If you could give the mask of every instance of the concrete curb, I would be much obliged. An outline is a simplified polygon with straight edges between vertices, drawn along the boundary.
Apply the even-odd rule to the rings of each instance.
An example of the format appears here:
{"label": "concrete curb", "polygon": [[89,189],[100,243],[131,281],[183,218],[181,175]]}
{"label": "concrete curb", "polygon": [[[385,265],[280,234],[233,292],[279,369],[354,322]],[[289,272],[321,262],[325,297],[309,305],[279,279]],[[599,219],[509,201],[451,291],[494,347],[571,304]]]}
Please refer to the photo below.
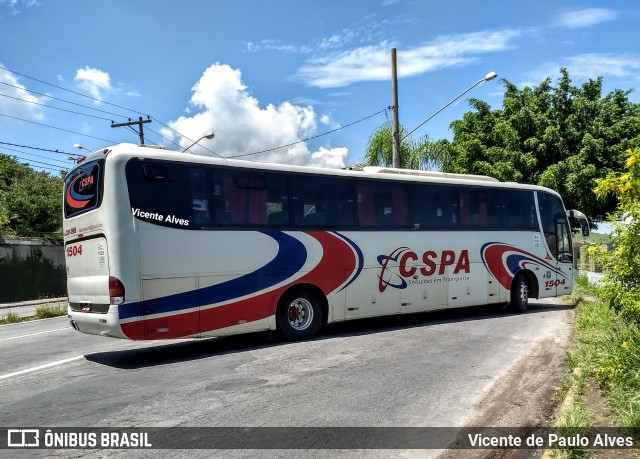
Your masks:
{"label": "concrete curb", "polygon": [[[572,384],[567,393],[558,411],[558,416],[555,422],[556,428],[560,424],[564,422],[568,412],[569,408],[574,402],[576,394],[575,384]],[[540,459],[551,459],[552,457],[553,449],[546,449]],[[582,372],[580,368],[575,368],[572,373],[572,378],[576,378],[580,376]]]}
{"label": "concrete curb", "polygon": [[6,303],[0,304],[0,309],[4,309],[15,308],[26,306],[37,306],[46,304],[59,303],[65,303],[68,301],[67,297],[62,297],[60,298],[48,298],[36,300],[32,300],[20,302]]}
{"label": "concrete curb", "polygon": [[66,297],[61,298],[50,298],[37,300],[0,304],[0,318],[3,319],[11,313],[19,315],[22,319],[29,319],[37,315],[37,310],[41,307],[63,307],[66,311],[67,301]]}

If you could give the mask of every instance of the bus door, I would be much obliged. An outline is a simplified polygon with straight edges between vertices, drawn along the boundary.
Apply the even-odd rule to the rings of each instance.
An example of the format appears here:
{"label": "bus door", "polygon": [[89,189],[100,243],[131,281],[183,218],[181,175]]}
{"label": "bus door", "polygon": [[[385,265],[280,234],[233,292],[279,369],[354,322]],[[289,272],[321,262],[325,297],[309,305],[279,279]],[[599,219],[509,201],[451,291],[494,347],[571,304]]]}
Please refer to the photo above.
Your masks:
{"label": "bus door", "polygon": [[574,274],[573,258],[570,229],[568,224],[568,220],[564,214],[561,216],[557,216],[555,220],[556,246],[556,261],[557,271],[555,284],[556,290],[556,295],[559,296],[572,293]]}
{"label": "bus door", "polygon": [[547,254],[546,259],[554,266],[555,270],[549,270],[542,274],[544,284],[540,286],[541,297],[547,297],[567,294],[571,292],[573,285],[573,257],[569,224],[562,202],[558,196],[538,191],[537,196],[542,228],[547,248]]}

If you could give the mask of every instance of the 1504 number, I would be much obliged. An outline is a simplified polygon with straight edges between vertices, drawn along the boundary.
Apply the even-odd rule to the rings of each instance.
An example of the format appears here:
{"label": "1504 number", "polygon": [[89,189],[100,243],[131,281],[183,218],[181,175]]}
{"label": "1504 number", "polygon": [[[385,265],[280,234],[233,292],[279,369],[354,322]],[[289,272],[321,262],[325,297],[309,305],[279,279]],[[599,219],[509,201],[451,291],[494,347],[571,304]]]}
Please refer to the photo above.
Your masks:
{"label": "1504 number", "polygon": [[548,288],[555,287],[566,284],[566,279],[558,279],[554,280],[550,280],[545,282],[545,287]]}
{"label": "1504 number", "polygon": [[82,255],[82,245],[73,245],[75,246],[71,246],[67,247],[66,252],[67,256],[70,257],[75,256]]}

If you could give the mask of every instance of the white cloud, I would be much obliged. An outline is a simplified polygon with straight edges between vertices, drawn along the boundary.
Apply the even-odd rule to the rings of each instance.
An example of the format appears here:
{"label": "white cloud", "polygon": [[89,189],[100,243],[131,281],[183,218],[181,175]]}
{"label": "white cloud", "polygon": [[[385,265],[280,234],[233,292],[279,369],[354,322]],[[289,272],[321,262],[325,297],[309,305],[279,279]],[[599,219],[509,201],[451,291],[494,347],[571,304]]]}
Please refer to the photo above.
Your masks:
{"label": "white cloud", "polygon": [[588,27],[596,25],[601,23],[615,20],[618,16],[617,12],[608,9],[600,8],[590,8],[578,10],[566,11],[559,14],[555,21],[555,25],[572,29]]}
{"label": "white cloud", "polygon": [[287,52],[296,53],[300,52],[304,52],[307,50],[305,48],[283,43],[279,40],[270,39],[266,39],[258,42],[245,42],[245,45],[248,52],[273,51]]}
{"label": "white cloud", "polygon": [[593,53],[579,55],[569,58],[567,67],[570,75],[578,79],[592,79],[601,76],[626,77],[637,75],[640,68],[640,56],[629,54],[599,54]]}
{"label": "white cloud", "polygon": [[322,124],[328,126],[331,130],[337,129],[341,127],[339,123],[334,120],[332,120],[330,116],[325,114],[325,115],[320,116],[319,121]]}
{"label": "white cloud", "polygon": [[536,86],[547,77],[551,77],[555,80],[560,76],[559,69],[563,67],[567,68],[570,78],[577,82],[585,81],[589,79],[595,79],[599,77],[632,78],[636,77],[640,70],[640,56],[632,54],[607,54],[590,53],[572,56],[567,58],[562,62],[549,62],[542,64],[528,74],[526,78],[527,81],[521,83],[520,86]]}
{"label": "white cloud", "polygon": [[340,148],[327,149],[321,146],[318,151],[311,154],[311,158],[309,165],[318,167],[337,168],[344,168],[344,161],[348,152],[347,148],[342,147]]}
{"label": "white cloud", "polygon": [[74,80],[82,89],[88,92],[96,99],[101,100],[108,95],[114,92],[114,88],[112,87],[109,74],[101,70],[85,66],[85,68],[77,70]]}
{"label": "white cloud", "polygon": [[18,78],[13,74],[7,70],[0,69],[0,83],[2,83],[2,93],[8,97],[0,97],[0,112],[12,116],[33,121],[40,121],[44,119],[43,107],[35,104],[42,104],[46,99],[37,97],[29,93],[24,85],[20,84]]}
{"label": "white cloud", "polygon": [[[513,29],[503,30],[490,30],[473,33],[441,36],[430,42],[412,49],[398,51],[397,59],[399,76],[404,77],[412,76],[456,65],[472,62],[479,55],[514,48],[513,41],[523,33]],[[390,49],[394,47],[390,42],[384,41],[376,45],[367,46],[308,60],[306,65],[299,69],[296,76],[305,81],[307,85],[324,88],[340,87],[363,81],[381,81],[389,79],[391,75],[390,62]]]}
{"label": "white cloud", "polygon": [[[251,95],[241,80],[241,72],[226,65],[216,63],[207,69],[192,89],[191,106],[190,115],[181,117],[169,124],[171,128],[185,136],[179,139],[180,147],[185,148],[208,131],[213,130],[216,138],[209,140],[204,140],[189,150],[195,153],[210,155],[200,144],[224,157],[239,156],[246,159],[299,165],[310,164],[326,167],[343,167],[347,152],[346,148],[321,148],[315,152],[310,152],[306,143],[300,141],[317,134],[318,117],[311,106],[298,106],[288,102],[284,102],[277,106],[270,104],[262,108],[256,98]],[[163,135],[173,138],[170,132],[164,130]],[[247,153],[263,152],[255,155],[247,155]],[[285,148],[276,148],[284,145],[290,145]]]}
{"label": "white cloud", "polygon": [[36,0],[0,0],[0,6],[5,6],[10,13],[14,15],[21,13],[21,7],[35,7],[41,4]]}

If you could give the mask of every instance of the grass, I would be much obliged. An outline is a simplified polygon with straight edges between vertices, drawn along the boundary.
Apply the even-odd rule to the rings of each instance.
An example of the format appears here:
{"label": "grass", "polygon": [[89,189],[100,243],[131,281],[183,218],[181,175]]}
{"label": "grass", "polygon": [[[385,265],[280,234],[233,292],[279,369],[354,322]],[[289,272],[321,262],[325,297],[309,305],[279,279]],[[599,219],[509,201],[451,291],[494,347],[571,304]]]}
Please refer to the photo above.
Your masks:
{"label": "grass", "polygon": [[1,318],[0,319],[0,324],[9,324],[21,322],[24,319],[19,315],[10,311],[5,317]]}
{"label": "grass", "polygon": [[[555,427],[570,429],[565,431],[565,435],[569,436],[573,435],[572,429],[576,429],[575,433],[579,433],[579,429],[586,428],[592,426],[593,418],[591,414],[579,400],[574,400],[565,410],[562,417]],[[588,449],[578,446],[554,450],[553,459],[560,459],[588,458],[592,455]]]}
{"label": "grass", "polygon": [[0,318],[0,325],[4,325],[17,323],[32,320],[42,319],[62,316],[67,314],[67,306],[44,304],[37,307],[34,315],[23,317],[11,311],[5,316]]}
{"label": "grass", "polygon": [[[593,408],[585,402],[585,388],[588,383],[593,383],[604,395],[611,411],[613,424],[618,427],[633,429],[640,428],[640,328],[636,325],[625,321],[603,302],[598,297],[598,288],[590,285],[584,277],[578,277],[571,299],[576,305],[577,312],[575,332],[573,342],[568,354],[572,374],[565,382],[564,390],[571,395],[568,407],[560,414],[556,423],[556,427],[603,427],[594,424]],[[575,449],[555,449],[551,457],[567,459],[589,457],[594,450]]]}
{"label": "grass", "polygon": [[41,319],[62,316],[67,314],[67,306],[45,304],[37,307],[35,315],[35,319]]}

